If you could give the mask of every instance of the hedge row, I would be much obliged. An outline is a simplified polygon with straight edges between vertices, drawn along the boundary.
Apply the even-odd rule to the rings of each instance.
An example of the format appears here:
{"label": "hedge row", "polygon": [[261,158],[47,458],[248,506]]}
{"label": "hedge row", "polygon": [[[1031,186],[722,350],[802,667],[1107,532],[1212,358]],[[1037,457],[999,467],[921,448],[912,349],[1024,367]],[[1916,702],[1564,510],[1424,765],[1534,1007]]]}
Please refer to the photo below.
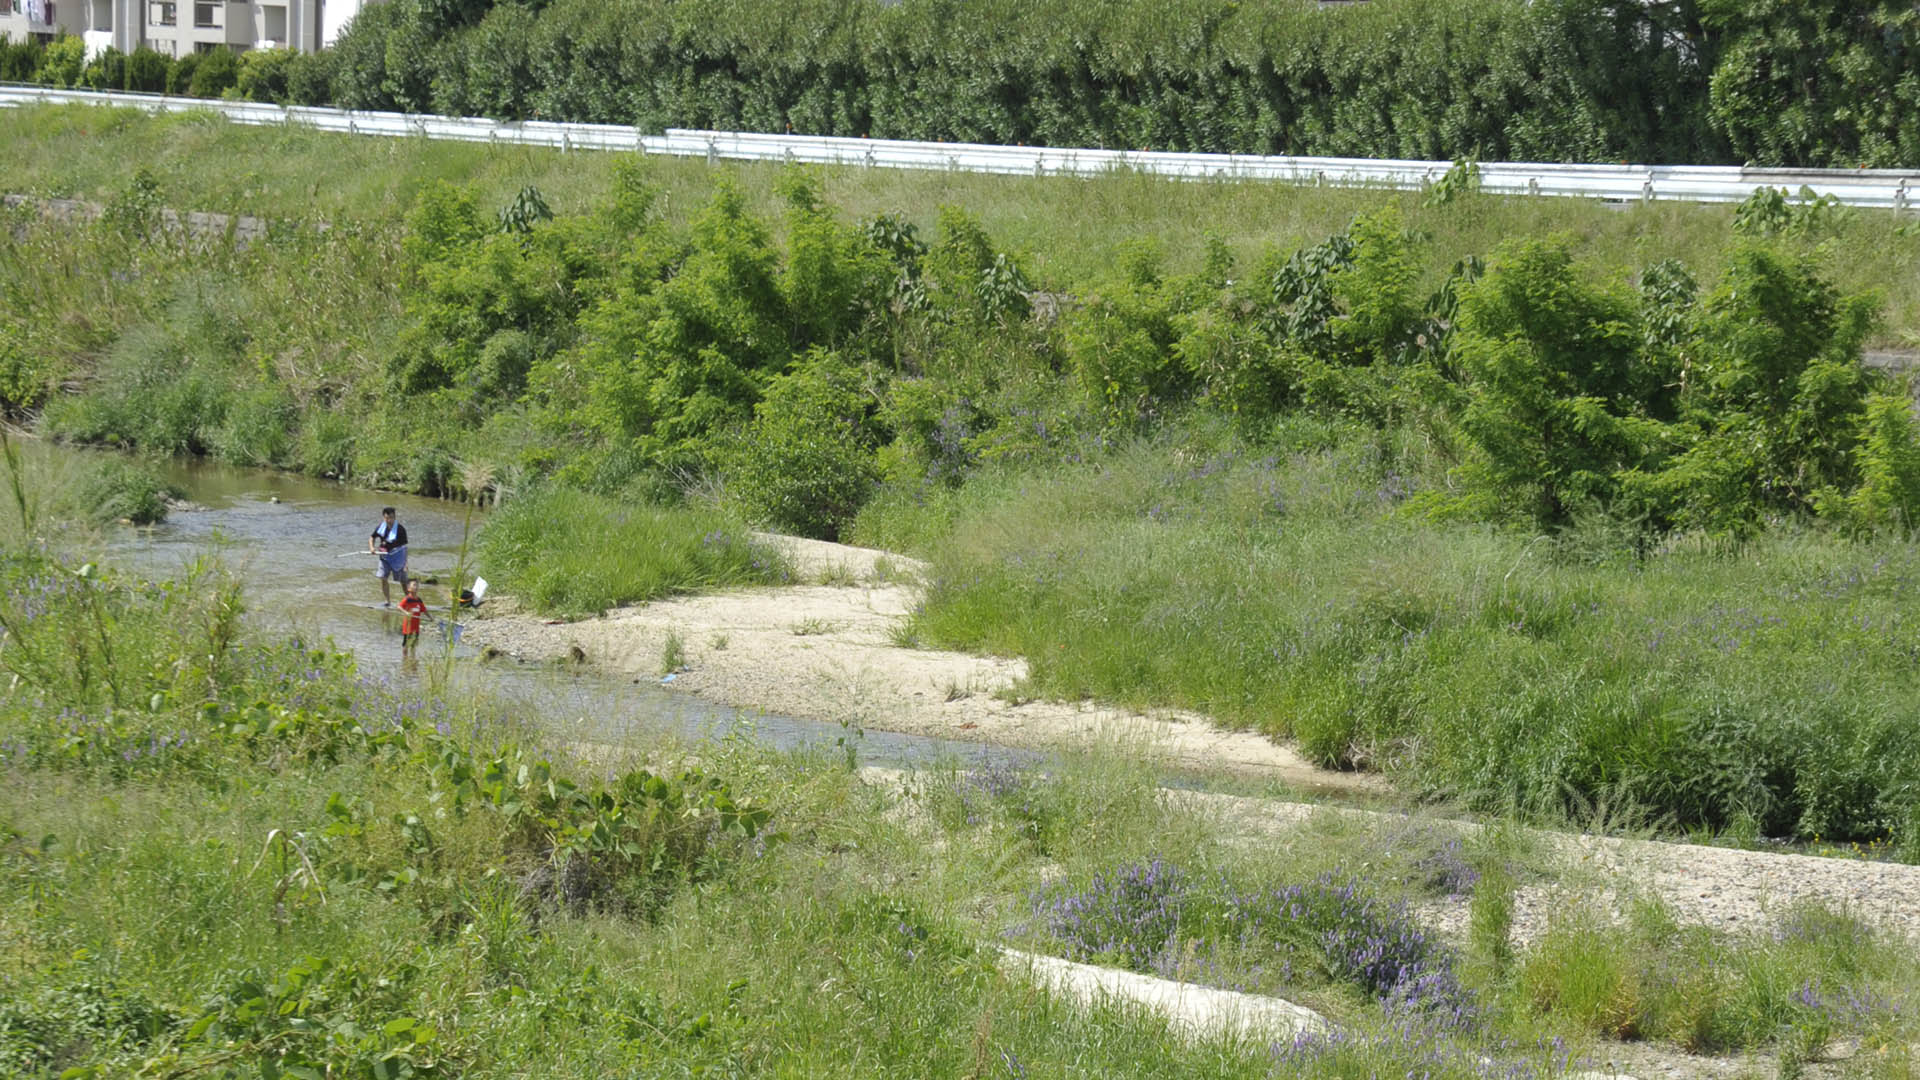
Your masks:
{"label": "hedge row", "polygon": [[1344,156],[1897,166],[1920,160],[1920,14],[1909,0],[1390,0],[1327,10],[1308,0],[910,0],[889,6],[863,0],[402,0],[368,10],[341,44],[334,94],[343,105],[558,119],[919,139]]}
{"label": "hedge row", "polygon": [[[1920,15],[1909,0],[1385,0],[1329,10],[1305,0],[758,0],[396,0],[367,7],[330,54],[273,61],[270,73],[231,92],[263,99],[523,119],[529,118],[934,140],[1344,156],[1887,166],[1920,164]],[[0,77],[18,78],[25,61],[0,55]]]}
{"label": "hedge row", "polygon": [[13,43],[0,34],[0,81],[41,83],[61,87],[157,93],[213,98],[226,97],[262,101],[322,104],[331,100],[332,53],[302,54],[285,49],[252,50],[242,54],[223,49],[172,58],[143,45],[129,54],[110,47],[88,60],[82,39],[65,35],[45,46],[33,41]]}

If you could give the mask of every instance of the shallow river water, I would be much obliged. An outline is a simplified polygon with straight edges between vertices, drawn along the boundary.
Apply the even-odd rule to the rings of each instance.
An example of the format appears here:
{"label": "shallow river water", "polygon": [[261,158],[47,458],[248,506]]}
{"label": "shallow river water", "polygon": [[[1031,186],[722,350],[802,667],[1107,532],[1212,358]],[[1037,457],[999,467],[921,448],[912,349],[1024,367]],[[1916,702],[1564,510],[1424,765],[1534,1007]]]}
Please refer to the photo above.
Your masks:
{"label": "shallow river water", "polygon": [[[360,490],[332,482],[260,470],[176,461],[166,467],[170,481],[204,509],[177,511],[156,527],[109,530],[107,556],[123,568],[154,576],[172,575],[198,558],[213,556],[244,578],[250,621],[262,633],[323,636],[355,657],[363,674],[397,680],[423,679],[447,646],[423,634],[419,663],[402,664],[397,611],[383,609],[372,557],[361,553],[383,506],[394,505],[409,534],[409,572],[446,579],[458,560],[467,508],[440,500]],[[1032,752],[874,731],[855,733],[832,724],[740,711],[663,688],[652,682],[508,661],[477,662],[471,649],[455,643],[452,679],[456,687],[474,687],[525,711],[568,739],[618,743],[660,732],[696,738],[741,731],[782,748],[814,743],[838,748],[851,738],[861,762],[886,765],[1039,760]],[[428,587],[428,602],[441,612],[441,589]],[[486,578],[488,569],[469,556],[471,570]],[[476,534],[485,514],[473,515]]]}

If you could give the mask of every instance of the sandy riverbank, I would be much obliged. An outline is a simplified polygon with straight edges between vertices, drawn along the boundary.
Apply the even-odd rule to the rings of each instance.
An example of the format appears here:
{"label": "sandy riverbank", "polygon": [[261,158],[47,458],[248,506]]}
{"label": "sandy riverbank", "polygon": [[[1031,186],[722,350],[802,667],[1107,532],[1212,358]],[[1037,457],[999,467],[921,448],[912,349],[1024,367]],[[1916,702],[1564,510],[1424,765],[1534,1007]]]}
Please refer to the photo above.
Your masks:
{"label": "sandy riverbank", "polygon": [[740,708],[874,729],[1035,749],[1070,748],[1102,740],[1130,742],[1177,768],[1262,778],[1308,790],[1387,793],[1379,777],[1319,769],[1292,749],[1257,734],[1220,729],[1203,716],[1168,712],[1145,715],[1095,704],[1023,700],[1018,691],[1027,673],[1025,661],[913,647],[899,642],[899,632],[917,599],[922,566],[912,560],[876,550],[784,537],[767,537],[790,552],[799,584],[730,590],[621,608],[594,619],[564,624],[514,610],[510,602],[493,605],[466,629],[467,640],[522,660],[539,662],[584,657],[584,662],[634,678],[659,679],[669,638],[678,636],[685,668],[673,674],[669,687]]}

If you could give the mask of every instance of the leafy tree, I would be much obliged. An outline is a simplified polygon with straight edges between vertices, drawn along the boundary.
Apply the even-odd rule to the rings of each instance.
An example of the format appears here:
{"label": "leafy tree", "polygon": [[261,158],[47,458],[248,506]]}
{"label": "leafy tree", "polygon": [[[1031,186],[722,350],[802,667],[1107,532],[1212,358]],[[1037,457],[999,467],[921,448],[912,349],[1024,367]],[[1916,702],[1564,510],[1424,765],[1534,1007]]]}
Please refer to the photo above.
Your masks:
{"label": "leafy tree", "polygon": [[[821,203],[817,173],[795,168],[782,175],[778,189],[788,205],[788,249],[780,285],[791,321],[789,333],[796,345],[821,345],[831,349],[851,348],[863,340],[883,350],[886,342],[872,340],[886,331],[879,320],[894,283],[895,272],[885,253],[873,246],[864,232],[837,220],[830,208]],[[859,335],[863,327],[878,330],[879,334]]]}
{"label": "leafy tree", "polygon": [[408,29],[403,24],[406,4],[398,3],[364,4],[344,29],[331,51],[336,59],[331,85],[335,103],[343,108],[371,110],[392,109],[396,103],[388,87],[387,59],[389,38]]}
{"label": "leafy tree", "polygon": [[1582,279],[1565,240],[1529,240],[1502,245],[1490,262],[1485,277],[1461,289],[1455,349],[1466,376],[1468,401],[1460,426],[1479,454],[1465,469],[1471,486],[1490,508],[1508,506],[1548,529],[1564,525],[1583,507],[1611,499],[1617,472],[1638,463],[1650,435],[1632,393],[1640,332],[1634,299],[1619,287],[1597,286]]}
{"label": "leafy tree", "polygon": [[1790,257],[1765,246],[1749,245],[1735,251],[1718,287],[1701,302],[1693,329],[1686,389],[1680,403],[1687,428],[1683,450],[1658,474],[1636,483],[1638,497],[1677,525],[1736,535],[1752,530],[1765,512],[1809,512],[1821,491],[1853,489],[1855,440],[1875,381],[1859,361],[1876,305],[1870,297],[1840,298],[1810,259]]}
{"label": "leafy tree", "polygon": [[1898,166],[1920,159],[1920,50],[1920,11],[1904,0],[1701,0],[1703,22],[1723,37],[1723,51],[1711,78],[1711,116],[1738,156],[1759,164],[1811,166]]}

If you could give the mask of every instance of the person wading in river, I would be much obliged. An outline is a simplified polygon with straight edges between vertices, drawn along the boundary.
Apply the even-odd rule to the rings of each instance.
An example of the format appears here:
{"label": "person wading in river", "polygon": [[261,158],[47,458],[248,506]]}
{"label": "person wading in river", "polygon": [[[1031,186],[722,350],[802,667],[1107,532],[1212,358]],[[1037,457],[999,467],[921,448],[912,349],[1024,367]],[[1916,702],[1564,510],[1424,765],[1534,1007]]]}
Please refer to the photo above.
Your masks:
{"label": "person wading in river", "polygon": [[378,556],[376,575],[381,584],[384,606],[391,606],[390,580],[398,580],[403,586],[407,583],[406,566],[407,533],[405,527],[398,522],[396,508],[389,506],[382,509],[382,520],[374,529],[368,541],[368,550]]}
{"label": "person wading in river", "polygon": [[411,656],[417,644],[421,632],[422,617],[427,611],[426,606],[419,596],[417,581],[408,580],[405,585],[405,595],[399,606],[403,613],[401,629],[403,656]]}

